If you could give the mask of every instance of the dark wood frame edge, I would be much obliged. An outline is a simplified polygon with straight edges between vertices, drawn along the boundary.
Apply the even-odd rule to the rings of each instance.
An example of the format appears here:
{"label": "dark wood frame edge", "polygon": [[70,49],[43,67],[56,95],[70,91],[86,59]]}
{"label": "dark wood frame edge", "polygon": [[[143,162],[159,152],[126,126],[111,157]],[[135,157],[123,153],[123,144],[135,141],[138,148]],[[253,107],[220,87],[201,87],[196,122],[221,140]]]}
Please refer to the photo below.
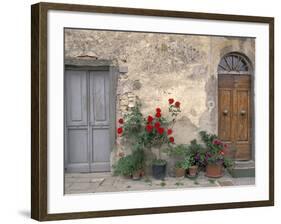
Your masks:
{"label": "dark wood frame edge", "polygon": [[[274,206],[274,18],[270,17],[245,16],[191,12],[173,11],[169,11],[146,9],[111,7],[83,5],[48,3],[38,3],[31,6],[31,103],[31,218],[39,221],[86,218],[118,216],[165,213],[209,210],[253,207],[270,206]],[[270,104],[269,111],[270,116],[269,151],[270,166],[269,169],[269,200],[261,201],[226,203],[197,205],[164,207],[118,210],[81,212],[73,213],[48,214],[47,207],[47,14],[48,10],[63,10],[70,11],[91,12],[153,16],[203,19],[212,20],[220,20],[265,23],[269,24],[269,64],[269,90],[270,88],[269,100]]]}

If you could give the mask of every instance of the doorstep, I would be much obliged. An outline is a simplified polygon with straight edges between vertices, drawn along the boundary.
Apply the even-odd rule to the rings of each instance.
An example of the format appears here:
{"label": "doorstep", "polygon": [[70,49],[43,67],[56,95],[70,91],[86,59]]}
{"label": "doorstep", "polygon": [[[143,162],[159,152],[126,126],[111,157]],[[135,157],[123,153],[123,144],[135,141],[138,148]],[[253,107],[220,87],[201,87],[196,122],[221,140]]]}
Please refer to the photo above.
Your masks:
{"label": "doorstep", "polygon": [[229,169],[228,170],[232,177],[236,178],[247,177],[255,177],[255,162],[252,160],[248,161],[235,161],[234,164],[233,168]]}

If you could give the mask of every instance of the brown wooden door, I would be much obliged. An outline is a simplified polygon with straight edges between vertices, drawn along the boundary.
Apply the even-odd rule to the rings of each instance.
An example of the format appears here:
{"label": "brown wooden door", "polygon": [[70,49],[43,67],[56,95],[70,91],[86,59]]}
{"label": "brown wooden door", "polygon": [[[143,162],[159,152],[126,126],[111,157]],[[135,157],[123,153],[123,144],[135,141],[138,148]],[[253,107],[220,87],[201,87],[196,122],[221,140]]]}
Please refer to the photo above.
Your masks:
{"label": "brown wooden door", "polygon": [[218,100],[219,124],[219,128],[218,132],[220,138],[226,143],[234,145],[236,148],[235,160],[251,160],[251,75],[245,75],[219,74],[219,94]]}

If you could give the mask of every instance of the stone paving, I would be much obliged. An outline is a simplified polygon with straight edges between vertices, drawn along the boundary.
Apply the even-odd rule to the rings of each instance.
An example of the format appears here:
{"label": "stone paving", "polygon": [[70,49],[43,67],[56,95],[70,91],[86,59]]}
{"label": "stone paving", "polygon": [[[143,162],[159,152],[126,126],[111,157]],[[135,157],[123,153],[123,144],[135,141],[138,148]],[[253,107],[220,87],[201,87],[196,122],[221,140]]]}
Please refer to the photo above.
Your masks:
{"label": "stone paving", "polygon": [[200,173],[197,178],[191,179],[184,177],[179,178],[171,177],[166,177],[165,180],[157,180],[151,177],[146,176],[139,180],[134,180],[127,178],[118,176],[114,176],[110,172],[106,173],[65,173],[65,194],[76,194],[87,193],[108,192],[131,191],[145,190],[168,189],[190,188],[211,187],[224,187],[228,186],[251,185],[255,185],[255,178],[251,177],[237,178],[232,178],[227,172],[223,177],[219,178],[211,178],[205,177],[203,172]]}

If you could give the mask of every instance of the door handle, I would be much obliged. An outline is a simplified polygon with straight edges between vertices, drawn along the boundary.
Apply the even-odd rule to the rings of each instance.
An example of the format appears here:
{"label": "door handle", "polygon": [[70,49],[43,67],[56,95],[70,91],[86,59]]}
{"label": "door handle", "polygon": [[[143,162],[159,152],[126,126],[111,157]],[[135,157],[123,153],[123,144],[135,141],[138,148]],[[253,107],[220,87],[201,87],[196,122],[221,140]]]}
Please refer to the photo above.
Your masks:
{"label": "door handle", "polygon": [[225,116],[228,114],[228,110],[225,109],[223,112],[223,116],[224,114]]}
{"label": "door handle", "polygon": [[245,110],[241,110],[240,113],[240,115],[244,116],[246,113],[246,111]]}

